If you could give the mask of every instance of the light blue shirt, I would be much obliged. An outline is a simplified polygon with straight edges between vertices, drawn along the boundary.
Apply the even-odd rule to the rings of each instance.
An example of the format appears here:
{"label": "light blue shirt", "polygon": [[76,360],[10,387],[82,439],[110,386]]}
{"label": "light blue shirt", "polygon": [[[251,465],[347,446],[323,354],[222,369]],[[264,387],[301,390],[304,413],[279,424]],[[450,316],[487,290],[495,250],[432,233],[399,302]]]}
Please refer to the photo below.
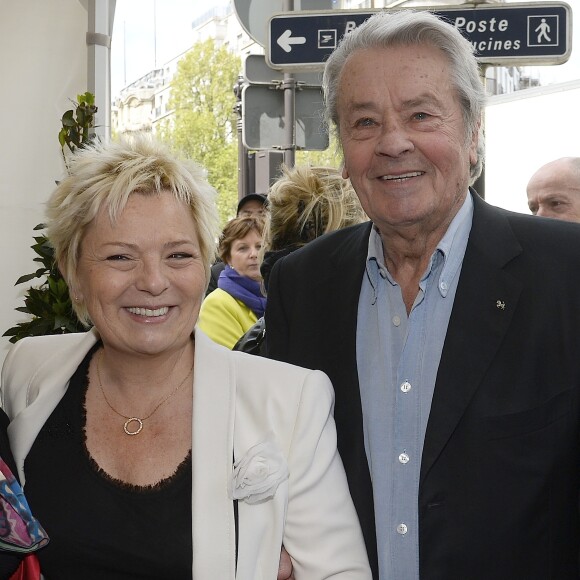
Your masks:
{"label": "light blue shirt", "polygon": [[357,360],[363,415],[365,447],[373,485],[380,580],[419,580],[418,494],[422,449],[439,363],[472,222],[473,202],[469,194],[431,257],[429,264],[419,283],[419,291],[408,317],[400,288],[385,267],[382,242],[379,234],[374,227],[370,234],[366,268],[359,298],[357,336]]}

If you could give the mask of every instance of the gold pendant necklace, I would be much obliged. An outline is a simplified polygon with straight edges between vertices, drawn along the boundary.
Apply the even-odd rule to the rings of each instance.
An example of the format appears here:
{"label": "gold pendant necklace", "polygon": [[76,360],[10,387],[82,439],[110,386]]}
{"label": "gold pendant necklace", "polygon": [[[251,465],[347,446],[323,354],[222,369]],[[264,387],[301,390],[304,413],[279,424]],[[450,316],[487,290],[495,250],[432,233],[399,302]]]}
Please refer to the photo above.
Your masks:
{"label": "gold pendant necklace", "polygon": [[[128,416],[121,413],[114,408],[109,401],[104,391],[101,380],[100,371],[100,361],[103,351],[101,349],[97,357],[96,366],[97,375],[99,386],[105,402],[112,411],[126,420],[123,425],[123,429],[126,434],[130,436],[138,435],[142,431],[145,421],[151,417],[157,410],[173,396],[174,396],[185,383],[187,379],[193,371],[193,363],[187,374],[177,387],[158,403],[148,415],[142,418],[134,416]],[[136,428],[131,429],[130,426],[134,423],[136,424]]]}

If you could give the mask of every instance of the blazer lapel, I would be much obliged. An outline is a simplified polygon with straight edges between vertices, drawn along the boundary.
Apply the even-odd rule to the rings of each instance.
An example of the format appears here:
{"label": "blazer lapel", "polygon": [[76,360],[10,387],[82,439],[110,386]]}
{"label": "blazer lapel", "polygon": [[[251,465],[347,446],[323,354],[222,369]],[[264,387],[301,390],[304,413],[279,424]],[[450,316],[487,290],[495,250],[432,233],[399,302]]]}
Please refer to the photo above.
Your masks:
{"label": "blazer lapel", "polygon": [[[76,334],[60,337],[55,342],[54,337],[50,337],[51,341],[46,343],[47,351],[40,351],[45,361],[32,377],[28,385],[22,385],[21,389],[27,393],[26,406],[15,414],[8,428],[12,451],[16,462],[21,484],[25,485],[24,462],[39,432],[67,390],[70,379],[88,352],[99,338],[97,331],[94,329],[82,335]],[[52,356],[46,356],[49,348],[57,349]]]}
{"label": "blazer lapel", "polygon": [[[325,292],[327,299],[317,306],[325,309],[329,314],[323,319],[335,323],[333,327],[325,328],[324,333],[331,337],[341,336],[340,340],[331,340],[332,365],[339,363],[341,376],[348,376],[348,384],[349,394],[354,394],[359,400],[358,383],[358,374],[356,368],[356,336],[358,309],[358,303],[366,261],[369,234],[371,226],[370,222],[354,228],[350,231],[348,237],[342,238],[341,242],[329,253],[328,260],[329,265],[321,277],[322,283],[325,288],[335,288],[334,292]],[[353,382],[357,385],[357,389],[352,389]]]}
{"label": "blazer lapel", "polygon": [[[371,224],[369,223],[351,229],[339,238],[339,242],[328,255],[328,265],[316,276],[316,284],[320,283],[324,289],[315,305],[315,320],[324,321],[323,328],[316,328],[316,342],[310,344],[314,359],[311,368],[323,368],[331,379],[336,393],[335,418],[337,425],[339,450],[350,478],[353,473],[361,474],[361,461],[366,466],[366,457],[364,453],[363,422],[358,377],[356,354],[356,337],[358,305]],[[325,360],[319,360],[322,354]],[[334,289],[330,294],[328,288]]]}
{"label": "blazer lapel", "polygon": [[195,357],[192,432],[192,502],[193,578],[217,578],[225,580],[233,580],[235,575],[235,530],[232,500],[228,499],[228,485],[233,463],[233,440],[235,409],[235,372],[227,349],[217,345],[196,328],[195,337]]}
{"label": "blazer lapel", "polygon": [[504,269],[505,265],[523,251],[502,211],[488,205],[475,195],[473,223],[462,267],[456,296],[446,336],[438,372],[428,423],[422,459],[421,478],[422,483],[453,432],[480,384],[487,369],[492,362],[512,319],[521,290],[521,283]]}
{"label": "blazer lapel", "polygon": [[[325,370],[332,380],[336,395],[334,415],[337,427],[337,437],[338,449],[346,471],[351,495],[357,511],[374,577],[378,577],[378,565],[372,484],[364,444],[364,430],[356,354],[356,339],[359,297],[366,264],[369,237],[372,223],[353,227],[329,255],[329,266],[325,286],[336,289],[320,307],[332,310],[324,319],[333,322],[324,331],[331,339],[327,345],[332,347]],[[318,345],[312,345],[319,352],[323,349]]]}

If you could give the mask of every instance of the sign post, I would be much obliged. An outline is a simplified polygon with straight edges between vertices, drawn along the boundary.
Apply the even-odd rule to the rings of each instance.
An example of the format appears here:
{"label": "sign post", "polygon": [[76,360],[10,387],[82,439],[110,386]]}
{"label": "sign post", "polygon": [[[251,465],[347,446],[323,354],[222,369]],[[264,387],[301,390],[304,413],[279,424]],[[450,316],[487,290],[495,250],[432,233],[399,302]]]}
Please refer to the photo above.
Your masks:
{"label": "sign post", "polygon": [[[469,9],[464,6],[440,9],[430,8],[431,12],[448,21],[460,31],[474,45],[479,63],[495,65],[533,65],[560,64],[568,60],[572,47],[572,23],[570,6],[563,2],[478,5]],[[311,12],[307,11],[273,15],[269,22],[269,34],[267,50],[267,61],[271,68],[282,70],[322,70],[326,59],[338,44],[340,38],[361,24],[379,10],[361,11],[334,11]]]}
{"label": "sign post", "polygon": [[[303,150],[325,150],[329,143],[328,134],[324,128],[322,120],[323,106],[323,99],[320,87],[299,86],[295,93],[294,122],[286,116],[283,85],[245,85],[242,91],[242,143],[247,149],[254,150],[276,149],[286,151],[287,147],[286,143],[290,128],[293,132],[295,148]],[[285,163],[289,164],[285,157]]]}
{"label": "sign post", "polygon": [[[265,55],[261,54],[248,54],[243,61],[243,78],[246,83],[253,84],[266,84],[273,85],[283,81],[284,76],[281,71],[270,68],[266,63]],[[296,81],[299,85],[316,86],[320,86],[322,77],[321,72],[310,72],[298,72],[293,75]]]}

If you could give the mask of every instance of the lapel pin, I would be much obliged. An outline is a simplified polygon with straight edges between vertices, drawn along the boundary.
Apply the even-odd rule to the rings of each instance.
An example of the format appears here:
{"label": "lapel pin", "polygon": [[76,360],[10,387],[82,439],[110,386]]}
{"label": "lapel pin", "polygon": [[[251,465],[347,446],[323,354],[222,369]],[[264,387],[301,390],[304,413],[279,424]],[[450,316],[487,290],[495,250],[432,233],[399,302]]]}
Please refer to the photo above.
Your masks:
{"label": "lapel pin", "polygon": [[497,300],[496,302],[496,306],[498,309],[505,310],[505,302],[501,301],[502,300]]}

